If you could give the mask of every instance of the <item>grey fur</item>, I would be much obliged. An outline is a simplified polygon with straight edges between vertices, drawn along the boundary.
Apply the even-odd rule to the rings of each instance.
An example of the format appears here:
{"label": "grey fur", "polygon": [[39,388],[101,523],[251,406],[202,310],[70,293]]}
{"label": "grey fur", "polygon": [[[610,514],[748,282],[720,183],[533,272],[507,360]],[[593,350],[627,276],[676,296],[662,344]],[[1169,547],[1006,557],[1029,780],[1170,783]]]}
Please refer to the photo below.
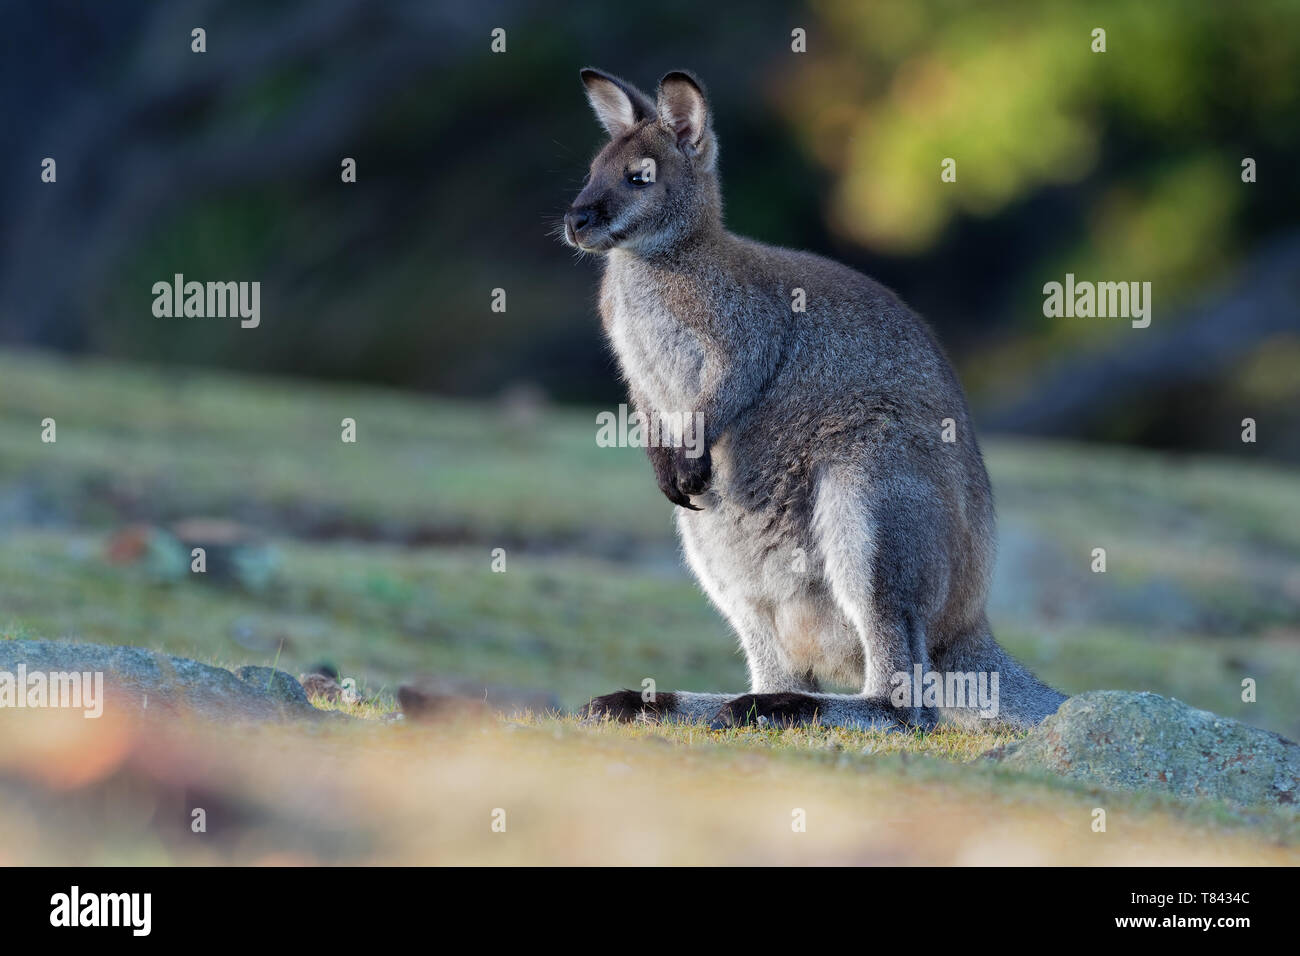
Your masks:
{"label": "grey fur", "polygon": [[[892,675],[922,670],[998,673],[1002,725],[1033,726],[1055,711],[1065,696],[1041,683],[997,646],[984,611],[994,559],[993,497],[961,387],[932,331],[891,292],[864,275],[820,256],[768,246],[725,231],[716,166],[718,149],[705,96],[694,77],[675,71],[661,81],[656,103],[616,77],[584,69],[589,99],[612,138],[592,163],[590,179],[564,219],[569,244],[605,256],[600,303],[603,325],[639,412],[703,417],[705,453],[695,460],[674,449],[650,449],[660,486],[672,502],[685,557],[705,591],[734,627],[746,655],[754,700],[744,698],[750,714],[808,719],[790,700],[814,701],[817,722],[859,726],[929,725],[941,717],[972,726],[988,723],[970,708],[898,707],[891,700]],[[727,718],[717,695],[676,694],[678,719]],[[821,680],[861,687],[857,695],[821,694]],[[643,185],[627,177],[653,160],[654,181]],[[943,420],[955,421],[956,442],[942,441]],[[806,312],[792,310],[796,288],[806,295]],[[607,711],[599,697],[588,708],[595,716]]]}

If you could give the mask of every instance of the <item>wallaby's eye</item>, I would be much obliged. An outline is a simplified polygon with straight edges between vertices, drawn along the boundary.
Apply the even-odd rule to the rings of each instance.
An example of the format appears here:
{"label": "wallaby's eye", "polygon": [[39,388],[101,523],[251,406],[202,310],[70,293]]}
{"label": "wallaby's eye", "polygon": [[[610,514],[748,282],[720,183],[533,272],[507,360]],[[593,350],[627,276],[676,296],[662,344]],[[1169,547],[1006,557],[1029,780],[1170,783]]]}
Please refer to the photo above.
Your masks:
{"label": "wallaby's eye", "polygon": [[628,184],[637,187],[644,187],[654,183],[654,162],[646,160],[642,165],[628,171],[625,175],[625,179]]}

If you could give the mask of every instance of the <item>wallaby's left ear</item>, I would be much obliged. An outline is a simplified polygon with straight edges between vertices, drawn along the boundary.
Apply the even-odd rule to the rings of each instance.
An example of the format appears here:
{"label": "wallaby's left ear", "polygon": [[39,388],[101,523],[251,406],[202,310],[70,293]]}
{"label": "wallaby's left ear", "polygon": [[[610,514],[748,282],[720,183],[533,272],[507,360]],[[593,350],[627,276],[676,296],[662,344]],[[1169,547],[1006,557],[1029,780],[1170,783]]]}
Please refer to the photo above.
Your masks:
{"label": "wallaby's left ear", "polygon": [[712,165],[715,152],[709,107],[702,86],[691,74],[683,71],[674,71],[666,74],[660,81],[657,97],[657,107],[661,124],[676,136],[678,145],[707,167]]}
{"label": "wallaby's left ear", "polygon": [[645,95],[630,84],[614,76],[592,68],[583,68],[580,73],[589,101],[599,120],[611,137],[616,138],[626,133],[637,124],[654,116],[657,110]]}

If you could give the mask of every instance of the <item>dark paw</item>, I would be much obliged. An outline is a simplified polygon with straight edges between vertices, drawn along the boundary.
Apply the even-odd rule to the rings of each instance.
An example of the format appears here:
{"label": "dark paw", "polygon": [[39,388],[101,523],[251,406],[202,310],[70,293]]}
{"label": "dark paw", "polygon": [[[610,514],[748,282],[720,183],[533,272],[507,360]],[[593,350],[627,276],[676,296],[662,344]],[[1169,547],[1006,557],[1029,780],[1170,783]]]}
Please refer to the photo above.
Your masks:
{"label": "dark paw", "polygon": [[782,727],[787,727],[817,723],[819,701],[808,695],[790,692],[774,693],[746,694],[729,701],[720,708],[711,721],[711,729],[723,729],[757,724],[763,722]]}
{"label": "dark paw", "polygon": [[690,496],[703,493],[708,488],[711,477],[711,456],[706,448],[698,457],[690,458],[683,447],[654,446],[647,449],[655,472],[657,484],[662,492],[672,503],[691,510],[702,510],[690,502]]}
{"label": "dark paw", "polygon": [[706,447],[697,457],[691,457],[686,453],[686,449],[676,449],[679,453],[676,460],[678,488],[687,495],[700,495],[708,489],[712,476],[712,468],[711,455]]}
{"label": "dark paw", "polygon": [[652,700],[643,700],[640,692],[626,689],[591,699],[586,710],[585,717],[597,720],[607,718],[616,722],[658,721],[675,709],[674,695],[670,693],[658,693]]}

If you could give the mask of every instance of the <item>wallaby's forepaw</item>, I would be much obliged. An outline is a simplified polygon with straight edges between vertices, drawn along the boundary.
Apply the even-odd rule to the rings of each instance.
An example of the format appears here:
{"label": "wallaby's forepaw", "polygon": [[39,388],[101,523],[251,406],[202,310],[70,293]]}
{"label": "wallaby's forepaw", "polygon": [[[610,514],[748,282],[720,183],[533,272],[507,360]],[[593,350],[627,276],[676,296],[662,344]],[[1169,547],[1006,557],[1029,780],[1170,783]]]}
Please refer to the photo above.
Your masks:
{"label": "wallaby's forepaw", "polygon": [[613,693],[593,698],[589,702],[584,716],[588,719],[598,720],[606,718],[618,722],[630,722],[641,721],[656,722],[676,708],[672,693],[657,693],[650,700],[643,699],[641,692],[625,689]]}
{"label": "wallaby's forepaw", "polygon": [[700,456],[692,458],[687,456],[685,447],[653,446],[647,449],[654,468],[658,486],[668,500],[676,505],[692,510],[702,510],[690,502],[690,496],[700,494],[707,490],[712,476],[711,467],[711,455],[706,447]]}
{"label": "wallaby's forepaw", "polygon": [[711,454],[706,446],[696,458],[688,456],[685,449],[678,449],[679,454],[676,459],[678,488],[687,495],[700,495],[708,489],[712,476]]}
{"label": "wallaby's forepaw", "polygon": [[710,729],[723,729],[765,723],[786,727],[817,723],[819,702],[814,696],[794,692],[746,694],[730,700],[719,709],[712,719]]}

